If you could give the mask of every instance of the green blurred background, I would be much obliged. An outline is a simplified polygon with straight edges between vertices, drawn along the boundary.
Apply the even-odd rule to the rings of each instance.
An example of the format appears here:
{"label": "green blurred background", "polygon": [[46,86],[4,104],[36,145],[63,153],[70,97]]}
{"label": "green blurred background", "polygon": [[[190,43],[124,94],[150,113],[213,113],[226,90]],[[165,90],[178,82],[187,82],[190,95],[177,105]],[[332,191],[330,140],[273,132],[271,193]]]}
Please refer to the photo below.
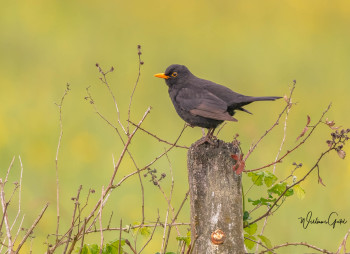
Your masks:
{"label": "green blurred background", "polygon": [[[71,91],[64,102],[63,113],[64,134],[59,159],[61,210],[61,229],[70,224],[73,205],[71,197],[75,196],[79,185],[83,185],[83,199],[89,188],[97,189],[91,204],[99,198],[102,185],[106,186],[113,170],[112,153],[117,159],[122,149],[120,141],[113,130],[95,114],[93,109],[84,99],[88,85],[100,112],[116,123],[116,114],[113,101],[100,81],[96,61],[107,70],[114,65],[115,71],[108,78],[118,101],[124,125],[130,96],[138,74],[137,44],[142,44],[142,60],[146,63],[142,66],[140,82],[134,97],[131,119],[137,123],[149,105],[153,108],[143,126],[163,138],[172,141],[177,137],[183,125],[172,106],[164,81],[153,77],[154,73],[163,72],[168,65],[178,63],[187,65],[194,74],[227,86],[240,93],[258,96],[268,95],[283,96],[289,92],[288,85],[297,80],[294,100],[297,104],[289,115],[286,149],[295,145],[295,140],[305,125],[307,114],[315,122],[329,103],[333,102],[328,118],[345,127],[350,127],[349,111],[350,77],[350,3],[346,1],[183,1],[63,1],[3,1],[0,13],[0,82],[1,86],[0,101],[0,173],[3,178],[13,156],[21,156],[24,167],[21,210],[25,214],[24,227],[28,228],[46,202],[51,204],[34,233],[33,246],[34,253],[43,253],[47,235],[55,233],[56,213],[55,157],[59,133],[58,103],[68,81],[71,85]],[[313,173],[302,185],[306,192],[305,200],[292,196],[269,221],[264,234],[276,245],[286,242],[305,242],[335,251],[349,228],[349,224],[333,228],[321,225],[310,226],[305,230],[301,226],[297,217],[304,216],[310,210],[320,218],[328,217],[330,212],[336,211],[340,218],[350,219],[349,188],[350,166],[348,159],[342,160],[333,152],[321,164],[321,175],[326,188],[317,183],[317,172]],[[219,137],[229,142],[238,132],[245,153],[253,141],[257,140],[271,124],[285,105],[283,100],[272,103],[258,103],[247,107],[254,115],[238,113],[239,122],[226,124]],[[138,180],[135,176],[113,192],[104,212],[107,224],[111,209],[115,212],[111,225],[118,226],[121,217],[124,225],[140,220],[140,189]],[[286,177],[292,168],[292,162],[302,162],[305,166],[296,173],[299,177],[312,166],[320,152],[325,150],[330,128],[322,125],[306,144],[277,167],[277,176]],[[178,207],[188,187],[186,168],[186,149],[176,149],[169,154],[175,178],[174,207]],[[138,164],[141,168],[163,151],[166,146],[139,132],[130,146]],[[283,134],[281,123],[279,128],[262,143],[249,161],[247,167],[252,168],[271,162],[277,154]],[[164,222],[166,203],[158,189],[145,179],[146,221],[156,221],[158,207]],[[201,128],[188,128],[179,143],[189,145],[201,137]],[[162,230],[157,230],[145,253],[160,251]],[[117,180],[134,170],[133,165],[127,157],[118,173]],[[169,162],[164,158],[152,167],[169,175]],[[20,165],[17,157],[8,183],[18,180]],[[188,202],[180,216],[180,221],[189,221],[189,207]],[[280,253],[303,253],[305,248],[292,247]],[[248,193],[251,198],[261,197],[261,189],[257,188]],[[176,250],[175,230],[168,250]],[[106,240],[117,239],[117,233],[106,234]],[[163,181],[164,188],[169,191],[170,177]],[[88,238],[87,242],[100,242],[98,236]],[[245,189],[251,185],[245,174],[244,179]],[[16,213],[16,197],[12,204],[12,214]],[[24,245],[23,253],[29,250],[29,245]],[[182,233],[186,234],[186,227],[182,227]]]}

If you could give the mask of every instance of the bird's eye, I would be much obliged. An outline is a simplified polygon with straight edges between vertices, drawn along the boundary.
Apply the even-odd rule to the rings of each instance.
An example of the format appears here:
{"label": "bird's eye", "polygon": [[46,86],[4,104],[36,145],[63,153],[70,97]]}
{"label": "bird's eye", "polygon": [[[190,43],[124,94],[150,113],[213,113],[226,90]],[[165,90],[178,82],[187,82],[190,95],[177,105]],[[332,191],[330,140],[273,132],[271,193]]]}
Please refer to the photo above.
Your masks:
{"label": "bird's eye", "polygon": [[177,77],[178,73],[177,75],[177,72],[173,72],[171,75],[173,76],[171,77]]}

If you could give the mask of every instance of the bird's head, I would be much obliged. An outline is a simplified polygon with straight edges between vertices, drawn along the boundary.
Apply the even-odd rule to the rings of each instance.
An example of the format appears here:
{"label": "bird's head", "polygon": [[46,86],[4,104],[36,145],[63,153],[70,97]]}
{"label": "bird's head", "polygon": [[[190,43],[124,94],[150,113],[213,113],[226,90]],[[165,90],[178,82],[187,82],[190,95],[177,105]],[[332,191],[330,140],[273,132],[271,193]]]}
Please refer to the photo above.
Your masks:
{"label": "bird's head", "polygon": [[160,73],[153,75],[156,77],[165,79],[166,83],[169,87],[172,87],[178,85],[184,84],[188,77],[192,75],[192,74],[188,69],[187,67],[183,65],[173,64],[168,67],[164,73]]}

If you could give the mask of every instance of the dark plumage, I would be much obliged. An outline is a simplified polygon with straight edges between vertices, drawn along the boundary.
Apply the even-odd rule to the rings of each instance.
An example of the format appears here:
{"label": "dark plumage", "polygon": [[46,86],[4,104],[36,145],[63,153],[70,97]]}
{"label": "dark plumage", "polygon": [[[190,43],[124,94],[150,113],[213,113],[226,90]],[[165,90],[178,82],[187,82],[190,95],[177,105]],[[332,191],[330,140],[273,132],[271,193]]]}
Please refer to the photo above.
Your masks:
{"label": "dark plumage", "polygon": [[197,126],[209,129],[214,129],[224,121],[238,121],[233,116],[236,110],[243,111],[252,114],[242,107],[255,101],[273,101],[282,97],[255,97],[247,96],[234,92],[228,88],[210,81],[199,78],[191,73],[186,66],[174,64],[169,66],[164,73],[155,74],[156,77],[164,78],[168,87],[169,95],[178,114],[182,119],[192,126]]}

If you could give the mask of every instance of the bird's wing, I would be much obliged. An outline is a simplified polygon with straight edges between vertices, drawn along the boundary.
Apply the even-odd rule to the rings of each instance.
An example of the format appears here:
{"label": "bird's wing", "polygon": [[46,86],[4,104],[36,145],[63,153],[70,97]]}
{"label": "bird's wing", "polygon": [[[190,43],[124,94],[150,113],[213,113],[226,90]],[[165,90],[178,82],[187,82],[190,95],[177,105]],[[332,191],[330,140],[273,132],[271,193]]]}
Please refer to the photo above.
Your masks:
{"label": "bird's wing", "polygon": [[194,115],[201,116],[207,118],[218,120],[237,121],[237,119],[233,118],[227,111],[227,104],[223,100],[216,96],[212,93],[204,89],[200,89],[182,88],[178,93],[176,97],[176,101],[180,106],[184,110],[188,111]]}

